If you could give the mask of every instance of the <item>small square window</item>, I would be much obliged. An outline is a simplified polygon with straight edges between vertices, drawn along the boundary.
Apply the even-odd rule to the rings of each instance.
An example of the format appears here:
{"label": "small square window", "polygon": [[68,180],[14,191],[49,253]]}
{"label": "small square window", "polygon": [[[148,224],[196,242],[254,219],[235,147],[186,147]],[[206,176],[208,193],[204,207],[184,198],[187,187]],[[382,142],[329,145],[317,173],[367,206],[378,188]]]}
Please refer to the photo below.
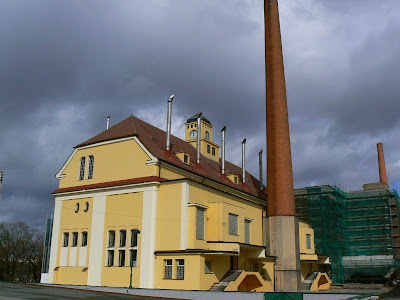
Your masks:
{"label": "small square window", "polygon": [[188,155],[184,155],[184,162],[185,164],[189,164],[189,156]]}
{"label": "small square window", "polygon": [[82,232],[82,240],[81,245],[82,247],[86,247],[87,246],[88,236],[88,232]]}
{"label": "small square window", "polygon": [[69,235],[69,233],[67,232],[63,234],[63,247],[68,247]]}
{"label": "small square window", "polygon": [[238,178],[236,175],[234,178],[234,183],[237,184],[238,184]]}
{"label": "small square window", "polygon": [[74,247],[77,247],[78,241],[78,232],[73,232],[72,241],[72,245],[70,246]]}

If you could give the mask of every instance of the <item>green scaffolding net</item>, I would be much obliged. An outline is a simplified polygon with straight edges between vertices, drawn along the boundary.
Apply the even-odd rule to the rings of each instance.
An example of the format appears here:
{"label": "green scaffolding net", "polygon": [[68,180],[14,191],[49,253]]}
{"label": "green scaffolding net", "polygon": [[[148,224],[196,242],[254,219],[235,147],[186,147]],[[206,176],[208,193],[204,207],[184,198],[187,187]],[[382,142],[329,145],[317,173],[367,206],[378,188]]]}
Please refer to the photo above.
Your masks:
{"label": "green scaffolding net", "polygon": [[399,226],[397,216],[400,206],[399,195],[395,190],[381,189],[366,190],[353,192],[345,192],[334,186],[324,185],[295,190],[296,202],[296,209],[298,217],[311,223],[313,227],[317,254],[329,256],[332,266],[332,277],[334,283],[343,283],[347,281],[357,281],[357,278],[386,278],[400,267],[399,238]]}

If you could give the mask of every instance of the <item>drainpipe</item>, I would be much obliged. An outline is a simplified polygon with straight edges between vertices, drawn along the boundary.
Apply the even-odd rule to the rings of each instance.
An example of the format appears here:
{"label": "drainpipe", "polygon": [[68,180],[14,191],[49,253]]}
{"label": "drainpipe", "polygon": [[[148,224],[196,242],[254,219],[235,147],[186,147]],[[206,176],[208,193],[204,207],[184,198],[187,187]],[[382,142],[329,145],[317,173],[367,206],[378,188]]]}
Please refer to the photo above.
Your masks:
{"label": "drainpipe", "polygon": [[225,125],[221,131],[221,172],[222,176],[225,176],[225,141],[226,127]]}
{"label": "drainpipe", "polygon": [[169,156],[171,151],[171,145],[170,147],[171,142],[170,141],[171,131],[171,127],[172,109],[172,103],[174,96],[172,94],[168,100],[168,104],[167,119],[167,127],[166,134],[167,132],[166,143],[166,152],[167,156]]}
{"label": "drainpipe", "polygon": [[245,162],[245,150],[246,138],[244,138],[244,140],[242,142],[242,183],[245,184],[246,180]]}
{"label": "drainpipe", "polygon": [[201,146],[201,120],[202,114],[201,111],[198,115],[197,122],[197,158],[196,162],[198,167],[200,166],[200,162]]}

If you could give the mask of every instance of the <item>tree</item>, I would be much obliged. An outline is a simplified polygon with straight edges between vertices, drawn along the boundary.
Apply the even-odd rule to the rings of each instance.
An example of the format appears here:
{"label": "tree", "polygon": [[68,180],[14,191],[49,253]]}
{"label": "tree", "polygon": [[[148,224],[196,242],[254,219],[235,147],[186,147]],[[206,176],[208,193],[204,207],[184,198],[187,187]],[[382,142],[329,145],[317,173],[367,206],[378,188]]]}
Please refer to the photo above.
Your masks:
{"label": "tree", "polygon": [[12,223],[0,223],[0,280],[16,282],[25,282],[40,281],[41,265],[43,249],[43,233],[30,227],[25,222],[14,222]]}

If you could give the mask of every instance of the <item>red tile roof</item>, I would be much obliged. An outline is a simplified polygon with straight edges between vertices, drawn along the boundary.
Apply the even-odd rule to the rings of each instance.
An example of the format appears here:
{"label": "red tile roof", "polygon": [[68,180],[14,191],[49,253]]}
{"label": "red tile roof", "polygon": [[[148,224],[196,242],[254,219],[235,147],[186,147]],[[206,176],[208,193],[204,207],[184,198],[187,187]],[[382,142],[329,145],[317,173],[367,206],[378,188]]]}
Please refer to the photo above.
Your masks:
{"label": "red tile roof", "polygon": [[[147,123],[133,116],[131,116],[126,119],[94,137],[76,146],[75,148],[81,147],[97,143],[126,137],[137,136],[147,150],[160,160],[165,161],[191,172],[208,178],[220,183],[253,195],[260,198],[266,199],[266,194],[261,190],[259,181],[246,171],[246,181],[245,185],[237,185],[227,178],[221,176],[221,164],[202,155],[200,161],[200,169],[196,165],[196,148],[190,144],[172,135],[171,136],[171,155],[167,155],[165,150],[166,146],[166,132]],[[225,167],[227,173],[242,175],[242,169],[226,160]],[[185,164],[173,153],[186,152],[190,154],[190,165]]]}
{"label": "red tile roof", "polygon": [[150,177],[145,177],[128,179],[116,181],[97,183],[98,184],[93,184],[78,186],[69,187],[65,188],[60,188],[54,191],[53,194],[57,194],[61,193],[70,192],[93,189],[111,187],[116,186],[120,186],[134,184],[152,182],[161,182],[165,180],[165,179],[155,176],[148,176]]}

